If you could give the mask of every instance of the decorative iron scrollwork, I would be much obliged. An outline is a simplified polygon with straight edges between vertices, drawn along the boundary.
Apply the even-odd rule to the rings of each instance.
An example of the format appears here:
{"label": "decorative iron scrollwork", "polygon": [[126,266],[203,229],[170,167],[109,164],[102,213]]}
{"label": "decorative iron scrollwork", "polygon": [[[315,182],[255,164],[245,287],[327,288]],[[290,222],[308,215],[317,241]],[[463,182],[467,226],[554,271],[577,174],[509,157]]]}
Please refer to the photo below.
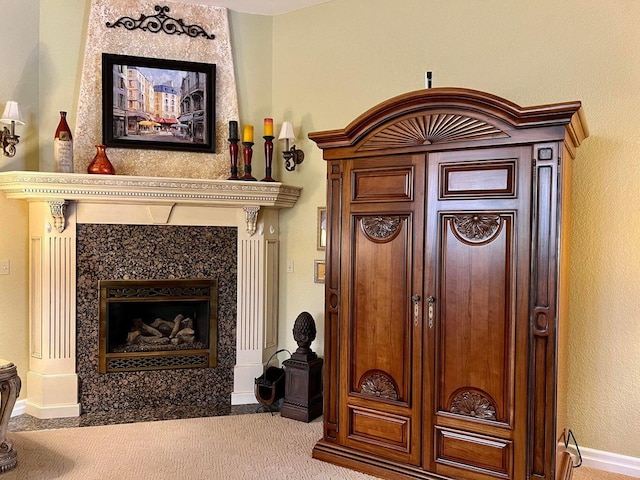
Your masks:
{"label": "decorative iron scrollwork", "polygon": [[363,217],[361,221],[364,232],[370,237],[379,240],[385,240],[395,235],[399,229],[401,222],[400,216],[374,216],[372,217]]}
{"label": "decorative iron scrollwork", "polygon": [[458,215],[453,218],[454,225],[458,233],[467,240],[474,241],[484,240],[492,236],[498,229],[500,225],[499,221],[500,217],[496,215],[481,214],[475,213],[476,214],[462,215]]}
{"label": "decorative iron scrollwork", "polygon": [[367,376],[362,382],[361,387],[361,393],[367,395],[385,399],[396,400],[398,399],[398,393],[397,388],[393,382],[385,375],[381,373],[374,373]]}
{"label": "decorative iron scrollwork", "polygon": [[207,34],[201,26],[197,25],[185,25],[184,20],[172,18],[166,14],[171,10],[166,6],[160,6],[156,5],[155,10],[157,14],[149,16],[142,14],[138,20],[128,17],[123,17],[112,23],[107,21],[106,26],[109,28],[123,27],[129,30],[139,29],[153,33],[163,32],[172,35],[180,35],[185,34],[194,38],[200,36],[211,40],[215,39],[215,34]]}
{"label": "decorative iron scrollwork", "polygon": [[497,420],[495,407],[489,399],[480,393],[472,391],[465,391],[456,396],[451,405],[450,412],[453,413],[477,418],[487,420]]}

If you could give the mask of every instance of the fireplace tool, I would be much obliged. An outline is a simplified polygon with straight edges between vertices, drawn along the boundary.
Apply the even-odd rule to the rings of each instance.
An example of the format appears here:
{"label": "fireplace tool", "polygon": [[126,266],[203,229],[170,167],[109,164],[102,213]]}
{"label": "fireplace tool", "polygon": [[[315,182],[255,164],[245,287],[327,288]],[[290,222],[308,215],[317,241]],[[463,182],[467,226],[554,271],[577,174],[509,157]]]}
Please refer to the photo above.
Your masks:
{"label": "fireplace tool", "polygon": [[288,353],[291,358],[291,353],[285,349],[280,349],[273,353],[265,365],[264,373],[259,377],[255,378],[255,395],[257,400],[261,405],[257,408],[256,413],[260,411],[269,411],[273,416],[273,412],[278,410],[277,402],[285,396],[285,371],[284,367],[280,367],[270,366],[271,360],[283,351]]}

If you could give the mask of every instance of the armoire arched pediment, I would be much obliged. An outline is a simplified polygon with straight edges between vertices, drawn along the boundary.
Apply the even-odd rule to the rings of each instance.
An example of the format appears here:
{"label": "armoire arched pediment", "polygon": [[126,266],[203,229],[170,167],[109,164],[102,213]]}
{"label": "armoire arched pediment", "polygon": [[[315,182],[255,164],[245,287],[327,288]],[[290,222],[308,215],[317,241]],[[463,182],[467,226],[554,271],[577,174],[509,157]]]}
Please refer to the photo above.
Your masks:
{"label": "armoire arched pediment", "polygon": [[563,442],[566,425],[565,365],[567,292],[566,263],[571,170],[577,147],[589,135],[580,101],[524,108],[489,93],[459,88],[437,88],[405,93],[374,106],[342,129],[311,133],[327,162],[327,231],[325,293],[324,433],[313,451],[313,457],[389,479],[570,480],[572,463]]}
{"label": "armoire arched pediment", "polygon": [[475,148],[492,144],[511,144],[530,141],[529,129],[543,129],[562,132],[566,131],[569,149],[573,153],[582,140],[589,135],[580,102],[559,103],[532,107],[521,107],[505,99],[480,91],[458,88],[434,88],[407,93],[390,99],[366,111],[343,129],[312,133],[308,136],[323,150],[328,151],[337,148],[344,148],[356,153],[386,150],[392,150],[397,152],[423,150],[425,146],[432,146],[430,150],[445,148],[460,148],[460,143],[475,142]]}

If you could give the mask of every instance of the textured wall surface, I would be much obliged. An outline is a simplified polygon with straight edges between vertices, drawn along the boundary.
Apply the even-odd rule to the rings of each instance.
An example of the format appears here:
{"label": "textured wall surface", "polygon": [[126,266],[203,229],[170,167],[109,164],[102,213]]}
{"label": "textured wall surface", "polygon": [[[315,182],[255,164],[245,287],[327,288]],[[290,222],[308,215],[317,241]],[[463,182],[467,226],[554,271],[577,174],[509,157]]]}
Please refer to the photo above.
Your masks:
{"label": "textured wall surface", "polygon": [[[233,387],[233,368],[235,364],[236,300],[237,282],[237,229],[229,227],[194,227],[123,225],[77,225],[77,359],[80,388],[79,398],[83,412],[104,412],[114,410],[175,406],[196,407],[230,405],[230,398]],[[99,291],[98,280],[168,279],[166,278],[213,278],[218,280],[218,347],[216,368],[176,369],[98,374]]]}
{"label": "textured wall surface", "polygon": [[194,38],[184,35],[170,35],[163,32],[155,33],[139,29],[111,28],[105,27],[107,22],[113,23],[122,17],[139,18],[141,14],[154,15],[157,2],[142,0],[132,2],[128,0],[93,0],[90,11],[74,140],[74,171],[84,173],[95,154],[95,144],[102,143],[102,53],[109,53],[161,59],[178,60],[216,64],[216,89],[215,110],[216,154],[185,152],[169,152],[156,150],[109,148],[107,154],[117,174],[194,178],[225,178],[229,177],[228,130],[228,120],[238,120],[238,106],[227,10],[222,8],[166,2],[161,5],[170,7],[169,15],[189,25],[194,24],[201,26],[208,33],[214,33],[216,39],[210,40],[199,36]]}

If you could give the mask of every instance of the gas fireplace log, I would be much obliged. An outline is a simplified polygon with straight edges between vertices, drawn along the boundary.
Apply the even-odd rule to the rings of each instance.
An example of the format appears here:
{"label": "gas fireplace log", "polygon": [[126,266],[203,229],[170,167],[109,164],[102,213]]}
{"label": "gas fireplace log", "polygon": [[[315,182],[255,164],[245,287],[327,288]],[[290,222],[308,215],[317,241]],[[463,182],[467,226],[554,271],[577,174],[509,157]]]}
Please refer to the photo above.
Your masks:
{"label": "gas fireplace log", "polygon": [[168,336],[170,335],[172,331],[174,326],[174,322],[165,320],[161,318],[157,318],[150,324],[150,326],[157,329],[163,333],[163,335]]}
{"label": "gas fireplace log", "polygon": [[127,344],[131,345],[138,344],[152,344],[161,345],[170,343],[174,345],[187,344],[195,344],[195,332],[193,328],[193,319],[187,317],[186,319],[183,314],[178,314],[173,321],[168,321],[159,317],[149,324],[144,323],[140,318],[133,319],[131,331],[127,335]]}
{"label": "gas fireplace log", "polygon": [[158,337],[162,337],[163,335],[160,331],[153,327],[144,323],[141,319],[138,318],[133,320],[135,328],[140,331],[144,333],[147,333],[153,336]]}
{"label": "gas fireplace log", "polygon": [[181,323],[184,318],[183,314],[178,314],[174,319],[174,325],[170,335],[169,334],[169,338],[174,338],[180,330],[181,328]]}
{"label": "gas fireplace log", "polygon": [[128,333],[127,338],[127,344],[132,344],[136,343],[136,341],[137,337],[141,335],[141,333],[139,330],[135,330]]}

